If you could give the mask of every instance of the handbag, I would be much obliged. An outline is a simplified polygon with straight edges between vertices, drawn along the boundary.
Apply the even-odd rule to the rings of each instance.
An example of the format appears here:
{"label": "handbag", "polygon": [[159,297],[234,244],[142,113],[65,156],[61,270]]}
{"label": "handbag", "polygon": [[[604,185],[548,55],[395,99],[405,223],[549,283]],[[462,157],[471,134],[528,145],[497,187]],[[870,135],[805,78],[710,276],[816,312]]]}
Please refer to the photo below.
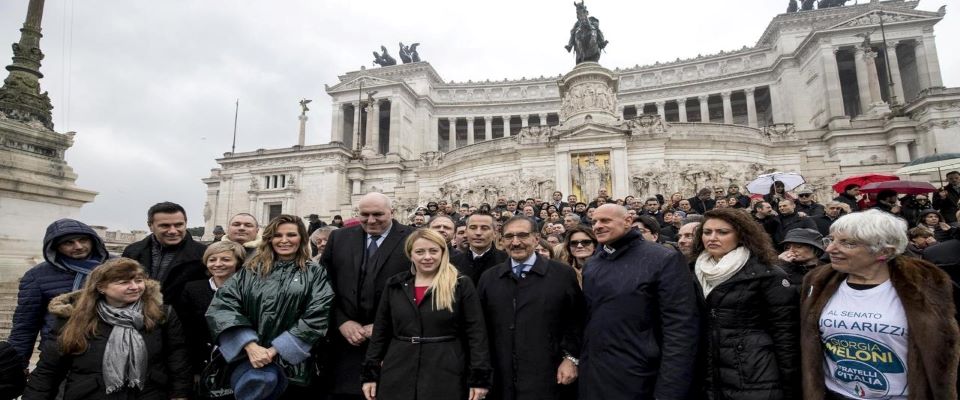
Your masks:
{"label": "handbag", "polygon": [[199,377],[195,393],[201,398],[206,399],[234,399],[234,393],[230,381],[230,376],[234,366],[230,363],[228,363],[222,354],[218,349],[214,349],[212,353],[209,361],[204,367]]}

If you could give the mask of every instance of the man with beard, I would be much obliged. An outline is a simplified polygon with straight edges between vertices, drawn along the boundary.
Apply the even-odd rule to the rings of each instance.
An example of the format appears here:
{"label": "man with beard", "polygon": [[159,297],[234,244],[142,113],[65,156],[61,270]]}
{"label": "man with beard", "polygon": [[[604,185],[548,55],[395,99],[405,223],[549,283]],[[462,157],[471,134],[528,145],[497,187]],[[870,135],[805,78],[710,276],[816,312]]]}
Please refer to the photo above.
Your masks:
{"label": "man with beard", "polygon": [[47,306],[53,297],[82,288],[90,272],[110,257],[103,242],[92,228],[82,222],[70,219],[61,219],[50,224],[47,228],[43,243],[43,253],[44,261],[29,269],[20,280],[17,303],[14,313],[8,341],[19,357],[23,368],[27,367],[39,332],[42,349],[47,340],[56,340],[57,334],[54,326],[55,318],[48,318]]}
{"label": "man with beard", "polygon": [[477,289],[484,311],[493,362],[496,370],[494,387],[489,394],[492,399],[562,399],[567,387],[576,380],[584,313],[583,295],[574,270],[562,263],[540,257],[534,251],[540,239],[534,221],[526,217],[519,216],[509,219],[503,226],[502,242],[509,255],[509,259],[482,273]]}

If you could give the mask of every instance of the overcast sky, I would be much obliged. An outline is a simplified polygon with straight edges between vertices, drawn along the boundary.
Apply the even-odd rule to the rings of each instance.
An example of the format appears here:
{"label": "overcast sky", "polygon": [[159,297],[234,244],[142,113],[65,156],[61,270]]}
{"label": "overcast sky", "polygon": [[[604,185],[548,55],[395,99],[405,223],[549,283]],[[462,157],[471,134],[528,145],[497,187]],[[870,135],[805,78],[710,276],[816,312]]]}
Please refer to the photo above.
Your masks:
{"label": "overcast sky", "polygon": [[[396,42],[420,42],[420,58],[431,63],[443,79],[458,81],[548,76],[569,72],[574,58],[563,49],[576,14],[572,1],[317,1],[163,0],[85,1],[47,0],[43,24],[43,90],[50,91],[56,132],[76,131],[76,143],[67,153],[67,161],[79,175],[78,186],[100,192],[94,203],[82,207],[82,221],[124,230],[145,228],[145,209],[164,199],[185,205],[191,226],[201,226],[206,193],[201,181],[217,163],[213,160],[230,150],[236,98],[240,100],[237,152],[296,145],[300,97],[312,99],[307,131],[308,145],[329,142],[331,105],[323,85],[338,83],[337,75],[372,64],[371,52],[384,44],[397,59]],[[788,0],[739,0],[633,1],[589,0],[588,9],[599,20],[609,45],[600,63],[611,69],[728,51],[754,45],[773,16],[785,10]],[[960,86],[960,53],[948,50],[960,46],[960,0],[924,0],[918,8],[933,11],[946,4],[949,12],[935,31],[945,86]],[[0,65],[10,64],[10,43],[17,42],[28,0],[0,0]]]}

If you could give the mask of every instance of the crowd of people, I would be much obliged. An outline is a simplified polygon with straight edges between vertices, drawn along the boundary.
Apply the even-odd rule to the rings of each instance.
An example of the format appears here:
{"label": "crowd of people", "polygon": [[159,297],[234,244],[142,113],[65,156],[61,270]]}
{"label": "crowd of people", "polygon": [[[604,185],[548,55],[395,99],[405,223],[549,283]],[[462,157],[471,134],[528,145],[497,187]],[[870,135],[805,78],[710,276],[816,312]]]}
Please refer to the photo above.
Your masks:
{"label": "crowd of people", "polygon": [[[960,172],[949,172],[947,186],[928,195],[904,196],[888,191],[867,199],[854,184],[821,204],[812,190],[789,191],[778,181],[763,195],[744,194],[738,185],[700,189],[696,194],[614,199],[603,188],[590,200],[555,192],[550,199],[497,199],[494,205],[431,201],[405,219],[396,216],[390,197],[369,192],[356,203],[357,216],[324,223],[316,216],[280,215],[263,226],[250,213],[235,214],[209,245],[188,236],[186,210],[172,202],[157,203],[146,212],[150,235],[113,257],[93,230],[82,222],[66,219],[51,223],[44,239],[44,261],[22,277],[11,334],[0,353],[25,373],[5,374],[1,395],[26,399],[176,399],[199,398],[274,399],[604,399],[956,399],[960,353],[957,304],[960,279],[960,230],[957,226]],[[27,370],[39,334],[41,355],[35,369]]]}

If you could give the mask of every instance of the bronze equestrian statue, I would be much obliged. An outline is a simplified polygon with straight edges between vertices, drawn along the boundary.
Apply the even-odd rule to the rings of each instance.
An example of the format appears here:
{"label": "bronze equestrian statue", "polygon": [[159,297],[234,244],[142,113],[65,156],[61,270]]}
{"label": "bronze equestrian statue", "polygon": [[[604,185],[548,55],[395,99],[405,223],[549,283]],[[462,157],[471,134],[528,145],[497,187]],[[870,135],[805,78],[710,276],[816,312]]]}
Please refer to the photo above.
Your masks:
{"label": "bronze equestrian statue", "polygon": [[576,64],[587,62],[598,62],[602,51],[608,43],[599,28],[599,23],[598,19],[594,17],[590,17],[583,1],[579,3],[574,2],[577,14],[577,21],[571,30],[569,42],[565,47],[568,52],[575,51],[576,57]]}

